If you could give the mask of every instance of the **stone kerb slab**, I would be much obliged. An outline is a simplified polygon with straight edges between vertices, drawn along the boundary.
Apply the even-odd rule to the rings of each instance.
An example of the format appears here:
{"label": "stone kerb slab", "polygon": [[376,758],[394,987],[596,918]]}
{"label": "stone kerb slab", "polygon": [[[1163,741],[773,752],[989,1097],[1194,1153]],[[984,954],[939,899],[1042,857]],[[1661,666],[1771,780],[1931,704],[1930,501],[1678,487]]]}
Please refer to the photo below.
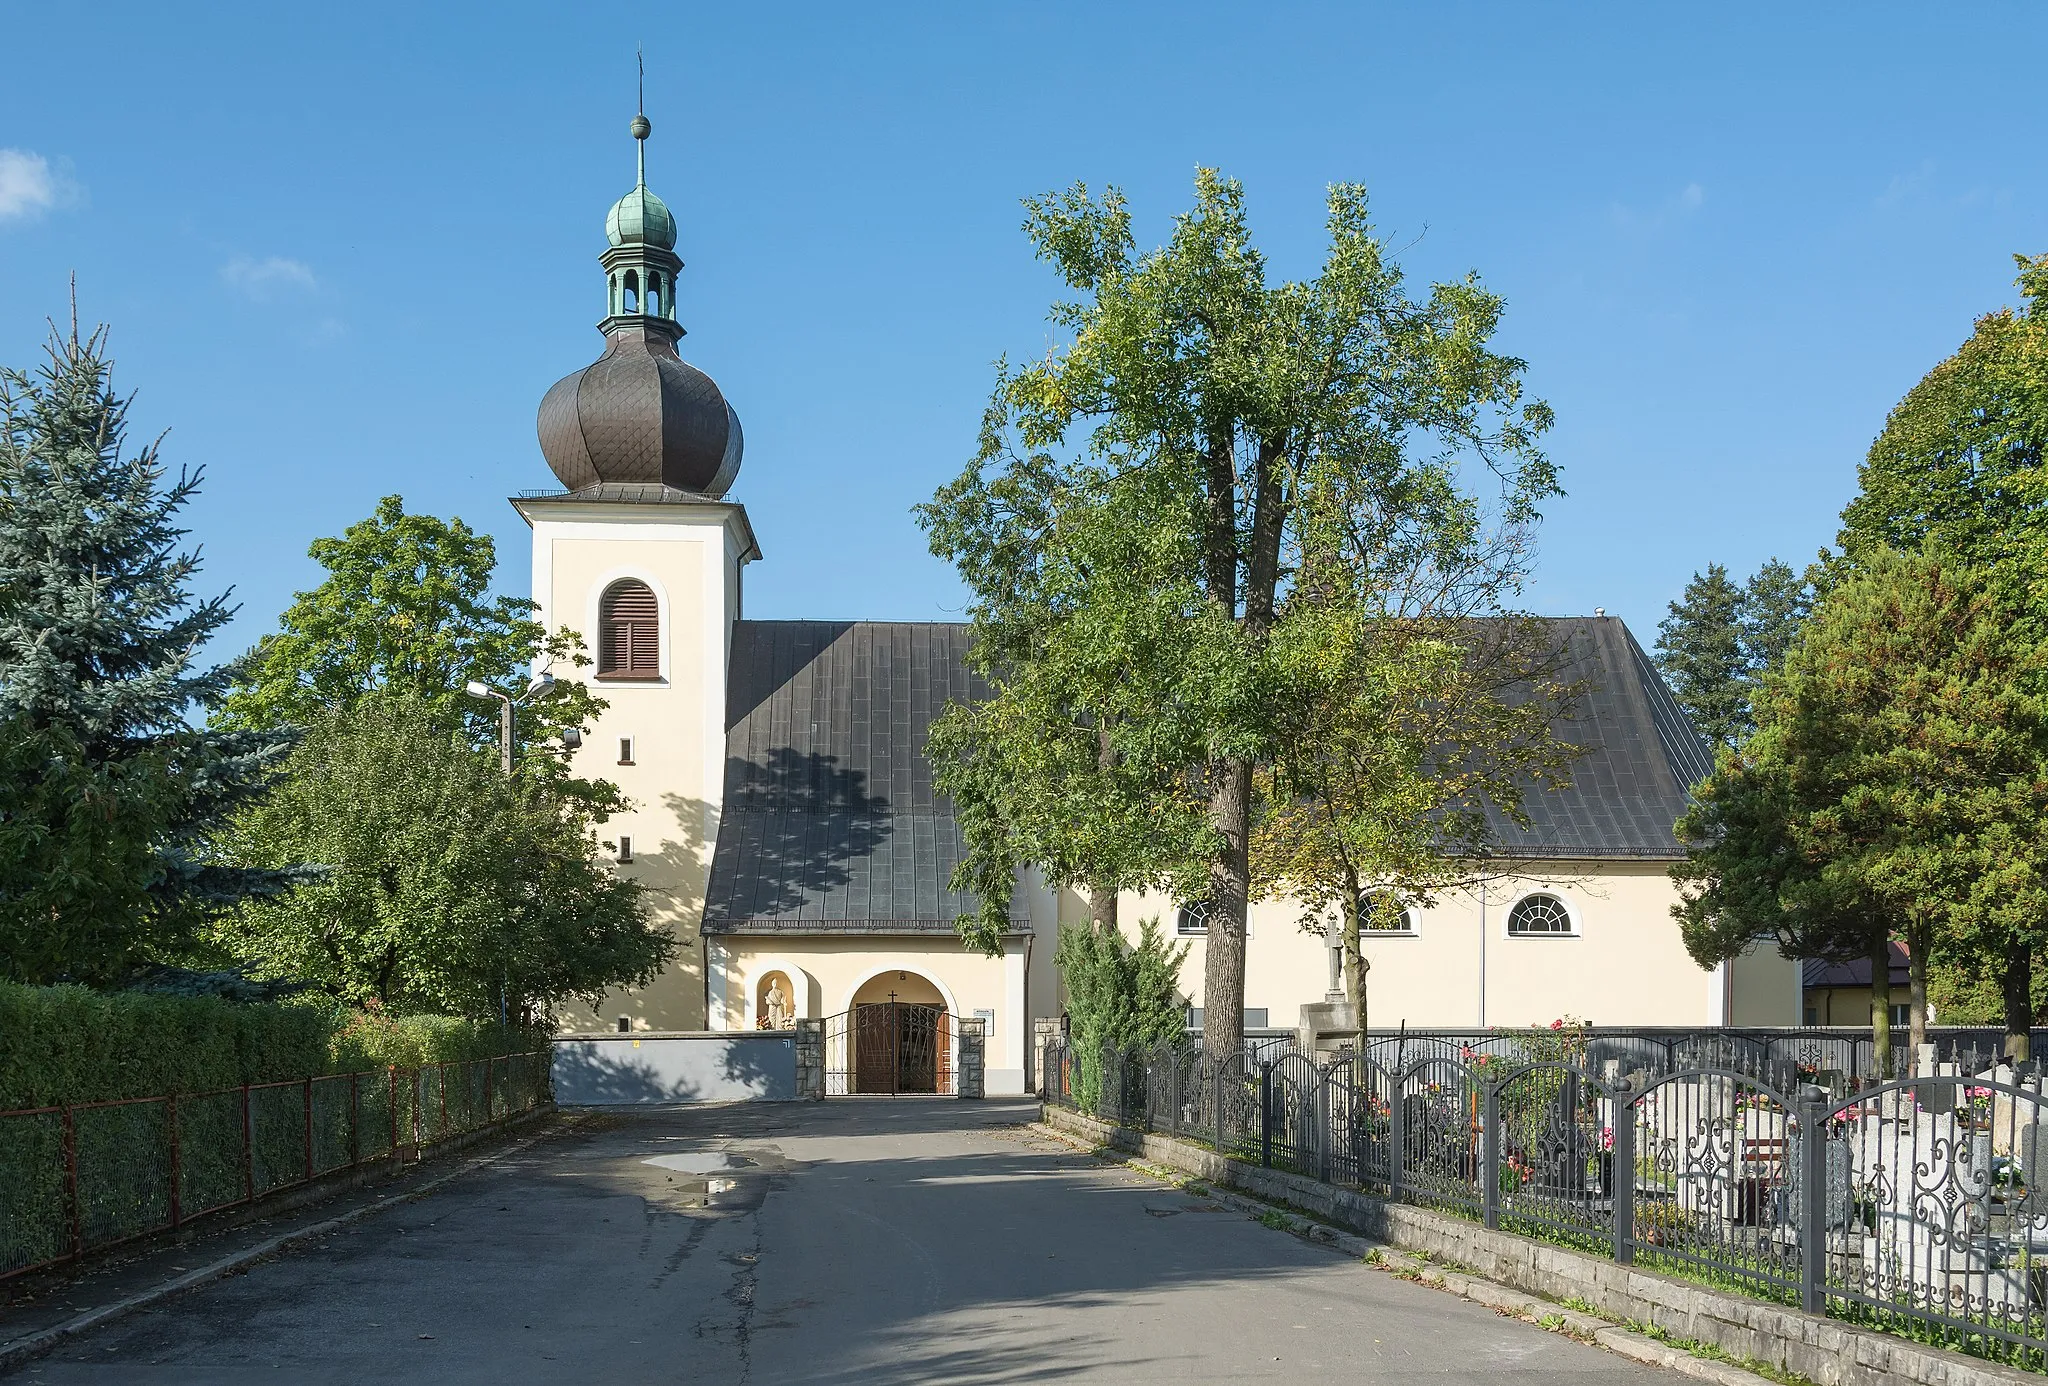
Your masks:
{"label": "stone kerb slab", "polygon": [[1488,1230],[1479,1224],[1280,1171],[1223,1158],[1209,1149],[1168,1136],[1132,1131],[1047,1103],[1042,1118],[1049,1126],[1268,1201],[1289,1204],[1376,1241],[1457,1262],[1487,1279],[1554,1300],[1570,1297],[1585,1301],[1607,1317],[1657,1326],[1673,1336],[1708,1343],[1734,1356],[1764,1362],[1828,1386],[2042,1386],[2043,1377],[1787,1307],[1735,1295],[1508,1233]]}

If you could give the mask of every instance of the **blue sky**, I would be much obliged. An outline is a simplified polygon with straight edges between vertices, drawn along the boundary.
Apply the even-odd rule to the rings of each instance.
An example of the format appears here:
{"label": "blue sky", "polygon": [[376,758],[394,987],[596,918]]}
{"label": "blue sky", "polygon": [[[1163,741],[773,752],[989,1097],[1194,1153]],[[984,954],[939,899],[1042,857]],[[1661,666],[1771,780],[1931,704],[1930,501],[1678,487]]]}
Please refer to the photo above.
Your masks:
{"label": "blue sky", "polygon": [[304,549],[399,491],[411,508],[458,515],[498,536],[505,587],[526,590],[527,533],[504,497],[549,482],[533,418],[547,385],[596,356],[603,211],[632,182],[633,44],[648,52],[649,180],[679,216],[685,355],[717,379],[742,416],[749,446],[737,486],[767,555],[748,575],[749,615],[954,619],[963,595],[907,513],[969,456],[994,357],[1042,351],[1055,284],[1019,235],[1019,198],[1080,179],[1127,189],[1145,241],[1157,241],[1201,162],[1240,178],[1276,273],[1314,269],[1328,182],[1361,180],[1418,282],[1475,270],[1509,301],[1503,337],[1560,420],[1548,442],[1570,494],[1549,506],[1529,606],[1553,614],[1606,606],[1649,641],[1668,601],[1710,559],[1745,574],[1772,553],[1802,560],[1827,540],[1885,411],[1988,310],[2013,301],[2011,253],[2048,251],[2048,113],[2026,65],[2048,37],[2039,6],[1347,6],[1038,4],[1026,6],[232,6],[15,6],[0,118],[0,361],[31,362],[76,270],[82,316],[107,322],[141,432],[169,429],[167,457],[208,469],[190,519],[210,590],[232,584],[244,610],[227,643],[252,642],[317,574]]}

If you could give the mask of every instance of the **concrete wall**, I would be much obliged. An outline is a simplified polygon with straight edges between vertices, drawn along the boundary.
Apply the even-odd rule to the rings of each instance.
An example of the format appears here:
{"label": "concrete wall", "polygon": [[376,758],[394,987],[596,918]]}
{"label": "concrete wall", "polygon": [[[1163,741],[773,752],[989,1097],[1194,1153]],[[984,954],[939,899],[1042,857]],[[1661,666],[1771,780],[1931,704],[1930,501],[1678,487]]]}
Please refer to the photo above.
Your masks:
{"label": "concrete wall", "polygon": [[564,1036],[554,1040],[553,1074],[557,1104],[568,1106],[743,1100],[794,1100],[797,1096],[793,1032],[758,1031],[753,1033],[635,1034]]}
{"label": "concrete wall", "polygon": [[[1600,862],[1549,866],[1475,888],[1446,891],[1417,910],[1413,935],[1373,935],[1366,938],[1368,1023],[1373,1027],[1541,1026],[1568,1015],[1598,1025],[1722,1025],[1722,988],[1686,954],[1670,909],[1676,897],[1663,862]],[[1247,953],[1246,1006],[1267,1008],[1271,1026],[1294,1027],[1302,1005],[1322,1002],[1330,984],[1328,918],[1305,930],[1298,905],[1270,899],[1252,905]],[[1797,1025],[1800,1020],[1798,967],[1767,948],[1731,967],[1734,1013],[1743,1024]],[[1569,905],[1577,929],[1567,937],[1509,937],[1506,923],[1514,902],[1536,889],[1557,895]],[[1156,916],[1170,936],[1177,911],[1172,901],[1154,894],[1126,894],[1119,904],[1122,927],[1135,940],[1141,919]],[[1182,971],[1182,988],[1198,1005],[1203,986],[1205,941],[1196,937]]]}
{"label": "concrete wall", "polygon": [[[600,595],[622,577],[638,579],[653,589],[660,606],[661,678],[647,682],[599,679],[593,664],[582,669],[554,668],[556,678],[584,678],[608,703],[572,760],[577,773],[619,784],[632,806],[601,829],[607,842],[630,838],[633,860],[617,869],[646,886],[649,911],[681,944],[676,961],[647,987],[608,994],[596,1007],[566,1006],[562,1020],[567,1030],[611,1031],[621,1016],[637,1031],[673,1031],[705,1028],[704,962],[699,932],[723,786],[725,697],[732,621],[737,616],[745,518],[736,505],[522,504],[532,528],[535,617],[551,629],[566,625],[580,634],[594,660]],[[632,739],[632,764],[620,764],[620,738]]]}

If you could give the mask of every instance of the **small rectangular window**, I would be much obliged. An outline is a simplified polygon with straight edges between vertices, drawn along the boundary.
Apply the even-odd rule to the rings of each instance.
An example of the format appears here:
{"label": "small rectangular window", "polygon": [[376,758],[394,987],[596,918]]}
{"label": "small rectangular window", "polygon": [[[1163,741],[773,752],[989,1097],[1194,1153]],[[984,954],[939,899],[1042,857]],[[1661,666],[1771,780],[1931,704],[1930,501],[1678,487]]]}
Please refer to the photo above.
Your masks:
{"label": "small rectangular window", "polygon": [[619,741],[619,750],[618,765],[634,765],[634,748],[633,737],[621,737]]}
{"label": "small rectangular window", "polygon": [[629,836],[621,835],[618,841],[618,849],[617,860],[623,864],[630,864],[633,860],[632,842]]}
{"label": "small rectangular window", "polygon": [[616,1023],[618,1033],[629,1033],[631,1028],[630,1018],[626,1016],[619,1016]]}
{"label": "small rectangular window", "polygon": [[1256,1008],[1246,1007],[1243,1012],[1243,1026],[1247,1029],[1261,1029],[1269,1027],[1269,1008]]}

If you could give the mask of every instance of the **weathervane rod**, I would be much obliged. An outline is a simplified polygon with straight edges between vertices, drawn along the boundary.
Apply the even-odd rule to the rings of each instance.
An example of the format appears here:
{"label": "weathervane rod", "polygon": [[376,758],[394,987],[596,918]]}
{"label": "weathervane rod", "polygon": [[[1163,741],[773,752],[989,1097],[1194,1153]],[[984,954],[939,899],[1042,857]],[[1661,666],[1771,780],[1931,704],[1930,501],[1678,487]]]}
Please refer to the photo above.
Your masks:
{"label": "weathervane rod", "polygon": [[639,108],[632,127],[636,140],[638,184],[645,187],[645,139],[650,127],[644,113],[644,48],[636,41],[636,63],[638,70],[637,99]]}

